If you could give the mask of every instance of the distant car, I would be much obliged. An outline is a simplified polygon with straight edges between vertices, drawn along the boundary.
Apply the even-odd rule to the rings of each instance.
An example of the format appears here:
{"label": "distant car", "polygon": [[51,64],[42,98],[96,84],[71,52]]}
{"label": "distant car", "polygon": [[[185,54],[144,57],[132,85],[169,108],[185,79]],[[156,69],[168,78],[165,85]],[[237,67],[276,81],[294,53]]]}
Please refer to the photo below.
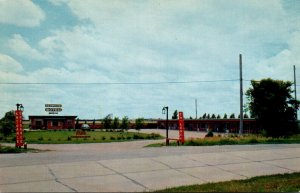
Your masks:
{"label": "distant car", "polygon": [[81,127],[81,129],[86,130],[90,129],[90,126],[87,124],[82,124]]}

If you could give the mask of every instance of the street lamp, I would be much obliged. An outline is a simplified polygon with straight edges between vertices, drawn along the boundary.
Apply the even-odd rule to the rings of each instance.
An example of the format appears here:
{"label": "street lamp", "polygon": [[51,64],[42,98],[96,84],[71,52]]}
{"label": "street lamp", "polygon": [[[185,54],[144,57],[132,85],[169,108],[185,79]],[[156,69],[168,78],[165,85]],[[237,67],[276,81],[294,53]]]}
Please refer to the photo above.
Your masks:
{"label": "street lamp", "polygon": [[162,112],[162,114],[166,114],[166,145],[168,146],[169,145],[168,132],[168,106],[164,106],[166,107],[163,107]]}
{"label": "street lamp", "polygon": [[18,103],[17,105],[16,103],[17,109],[17,110],[21,110],[23,113],[24,109],[23,105]]}

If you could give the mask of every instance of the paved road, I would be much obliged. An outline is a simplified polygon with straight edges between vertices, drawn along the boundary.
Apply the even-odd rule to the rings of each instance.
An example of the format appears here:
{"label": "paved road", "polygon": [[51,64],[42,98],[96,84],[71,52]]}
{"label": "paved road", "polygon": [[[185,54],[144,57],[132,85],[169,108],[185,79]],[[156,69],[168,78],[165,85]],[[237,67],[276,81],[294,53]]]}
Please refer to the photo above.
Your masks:
{"label": "paved road", "polygon": [[248,145],[226,146],[196,147],[177,147],[143,148],[145,144],[151,143],[154,141],[140,141],[136,142],[130,142],[99,144],[70,144],[59,150],[40,153],[8,154],[0,154],[0,192],[112,192],[117,192],[124,191],[128,192],[145,191],[149,191],[182,185],[197,184],[237,179],[244,179],[255,176],[280,173],[288,173],[300,171],[300,144],[284,145]]}

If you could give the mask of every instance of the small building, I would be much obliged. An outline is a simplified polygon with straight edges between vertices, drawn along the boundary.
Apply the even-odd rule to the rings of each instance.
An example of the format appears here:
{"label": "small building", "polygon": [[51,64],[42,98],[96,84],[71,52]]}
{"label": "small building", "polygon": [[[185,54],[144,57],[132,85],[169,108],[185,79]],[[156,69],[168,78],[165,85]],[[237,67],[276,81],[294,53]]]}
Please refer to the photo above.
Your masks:
{"label": "small building", "polygon": [[52,130],[67,129],[71,129],[75,128],[75,120],[77,116],[52,116],[48,115],[44,116],[37,116],[31,115],[33,116],[29,116],[30,125],[30,129],[47,129]]}

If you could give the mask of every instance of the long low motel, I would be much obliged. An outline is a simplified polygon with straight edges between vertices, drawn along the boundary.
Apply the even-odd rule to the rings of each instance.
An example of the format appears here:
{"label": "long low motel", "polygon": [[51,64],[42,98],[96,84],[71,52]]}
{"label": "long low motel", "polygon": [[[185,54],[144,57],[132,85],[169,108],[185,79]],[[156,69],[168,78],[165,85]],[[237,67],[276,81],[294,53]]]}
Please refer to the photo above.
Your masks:
{"label": "long low motel", "polygon": [[[31,115],[33,116],[29,116],[29,128],[35,130],[40,129],[51,130],[70,129],[79,128],[83,124],[87,124],[93,129],[103,129],[103,125],[101,120],[97,119],[83,120],[78,120],[76,125],[76,121],[77,116],[59,116],[55,115],[41,116],[35,116]],[[238,133],[240,120],[238,119],[184,119],[185,130],[196,131],[204,131],[211,130],[215,132],[225,132]],[[144,124],[144,129],[158,129],[156,128],[165,129],[166,127],[166,120],[158,119],[145,119]],[[257,123],[255,119],[243,119],[244,131],[246,133],[257,133],[259,130]],[[168,120],[169,129],[178,130],[178,120]],[[130,120],[130,128],[134,128],[135,124],[135,120]]]}

